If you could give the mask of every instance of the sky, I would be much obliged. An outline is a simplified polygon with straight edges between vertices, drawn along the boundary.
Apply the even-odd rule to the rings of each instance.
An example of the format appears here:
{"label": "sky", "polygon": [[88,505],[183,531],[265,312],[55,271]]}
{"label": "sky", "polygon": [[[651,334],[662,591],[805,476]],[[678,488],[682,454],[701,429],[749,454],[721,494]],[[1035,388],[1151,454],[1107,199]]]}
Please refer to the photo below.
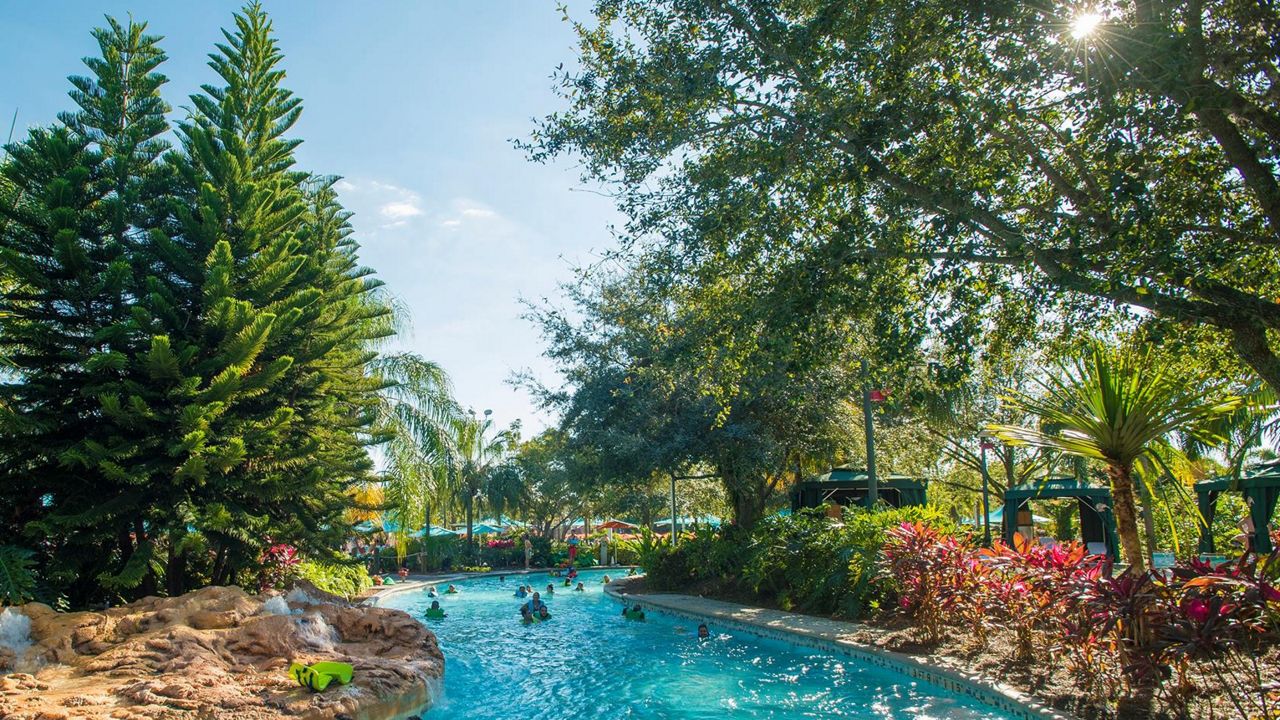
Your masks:
{"label": "sky", "polygon": [[[536,119],[565,106],[554,93],[550,76],[558,64],[574,64],[574,35],[556,7],[560,0],[382,0],[378,2],[264,0],[285,57],[286,84],[304,102],[304,112],[292,135],[304,141],[296,153],[301,170],[343,176],[337,188],[353,219],[363,263],[373,268],[412,315],[412,331],[400,341],[404,347],[442,364],[451,375],[459,402],[479,413],[490,408],[499,427],[520,419],[526,438],[556,420],[538,411],[531,397],[508,382],[514,371],[528,369],[545,382],[555,383],[554,369],[543,357],[537,329],[524,318],[520,299],[556,301],[559,283],[613,245],[609,225],[620,222],[611,202],[583,182],[572,158],[550,165],[532,164],[510,141],[528,137]],[[71,108],[66,76],[86,73],[80,59],[97,51],[89,32],[109,15],[149,22],[148,32],[164,36],[166,98],[178,114],[201,84],[216,82],[206,60],[240,2],[153,0],[0,0],[0,115],[3,135],[17,110],[16,139],[29,127],[55,122],[57,113]],[[568,2],[572,17],[587,18],[587,2]]]}

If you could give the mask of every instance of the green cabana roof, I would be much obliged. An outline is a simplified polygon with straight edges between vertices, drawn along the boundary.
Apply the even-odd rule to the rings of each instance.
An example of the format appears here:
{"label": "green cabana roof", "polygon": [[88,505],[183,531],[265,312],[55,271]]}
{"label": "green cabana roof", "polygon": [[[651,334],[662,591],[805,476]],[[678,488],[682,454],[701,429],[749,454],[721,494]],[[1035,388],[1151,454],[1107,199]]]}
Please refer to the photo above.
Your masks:
{"label": "green cabana roof", "polygon": [[1047,499],[1067,497],[1083,497],[1110,501],[1111,493],[1108,488],[1089,485],[1072,477],[1055,477],[1021,484],[1008,489],[1005,493],[1005,499]]}
{"label": "green cabana roof", "polygon": [[[868,476],[865,470],[845,467],[838,467],[831,471],[802,482],[801,485],[820,488],[826,486],[832,487],[836,486],[843,487],[851,483],[855,484],[867,482]],[[877,474],[877,487],[884,488],[922,490],[926,490],[926,485],[922,480],[908,476],[891,474],[887,475]]]}
{"label": "green cabana roof", "polygon": [[1218,491],[1237,489],[1241,490],[1249,488],[1280,487],[1280,461],[1275,461],[1252,467],[1237,480],[1230,476],[1211,478],[1195,483],[1194,487],[1197,492]]}
{"label": "green cabana roof", "polygon": [[[867,506],[869,502],[868,473],[862,469],[846,467],[836,467],[829,472],[796,484],[791,491],[793,510],[818,507],[830,501],[842,505],[854,505]],[[888,474],[882,475],[877,474],[877,493],[879,498],[894,507],[925,505],[927,486],[922,479],[901,475]]]}

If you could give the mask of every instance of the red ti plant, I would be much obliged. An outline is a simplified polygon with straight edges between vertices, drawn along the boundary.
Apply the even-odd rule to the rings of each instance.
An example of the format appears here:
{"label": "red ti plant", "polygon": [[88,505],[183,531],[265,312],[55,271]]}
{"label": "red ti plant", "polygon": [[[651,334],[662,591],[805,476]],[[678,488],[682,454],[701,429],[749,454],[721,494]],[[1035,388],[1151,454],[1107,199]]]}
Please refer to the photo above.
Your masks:
{"label": "red ti plant", "polygon": [[269,589],[281,586],[288,575],[290,569],[300,562],[296,548],[292,545],[281,543],[271,545],[265,549],[259,561],[260,565],[258,578],[259,592],[263,592]]}
{"label": "red ti plant", "polygon": [[[1020,535],[1015,535],[1013,548],[998,542],[992,549],[982,551],[982,555],[994,571],[985,584],[986,591],[993,596],[993,604],[1006,619],[1015,636],[1015,658],[1020,661],[1030,661],[1035,655],[1036,638],[1054,638],[1060,634],[1064,623],[1080,621],[1078,605],[1073,600],[1076,588],[1095,582],[1102,574],[1103,566],[1079,543],[1067,542],[1050,546],[1029,542]],[[1053,645],[1046,643],[1046,650],[1051,650]]]}
{"label": "red ti plant", "polygon": [[[1274,643],[1280,609],[1280,590],[1277,586],[1277,577],[1280,573],[1280,555],[1279,551],[1266,558],[1244,556],[1237,562],[1216,566],[1196,560],[1172,571],[1170,600],[1157,630],[1154,644],[1171,665],[1183,672],[1191,660],[1197,660],[1214,673],[1241,718],[1274,717],[1280,714],[1280,706],[1265,684],[1262,667],[1258,661],[1268,637]],[[1183,684],[1191,685],[1184,677]]]}
{"label": "red ti plant", "polygon": [[889,532],[883,551],[883,565],[896,590],[899,608],[912,619],[924,642],[935,643],[941,640],[946,618],[957,611],[976,594],[977,580],[981,571],[977,556],[964,541],[941,533],[921,523],[905,523]]}

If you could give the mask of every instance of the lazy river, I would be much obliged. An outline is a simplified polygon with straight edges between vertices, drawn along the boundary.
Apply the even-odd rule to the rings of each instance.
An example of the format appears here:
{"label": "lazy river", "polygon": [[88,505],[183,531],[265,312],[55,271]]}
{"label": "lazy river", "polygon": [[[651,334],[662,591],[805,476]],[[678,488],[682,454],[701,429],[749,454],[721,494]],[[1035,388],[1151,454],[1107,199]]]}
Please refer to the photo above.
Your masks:
{"label": "lazy river", "polygon": [[[978,701],[888,670],[778,641],[725,632],[711,624],[712,639],[699,642],[696,637],[696,623],[648,610],[645,622],[623,619],[620,604],[603,593],[602,571],[584,571],[579,577],[587,591],[575,593],[545,572],[475,578],[455,583],[461,593],[438,598],[448,615],[444,620],[423,619],[431,600],[420,590],[383,597],[381,605],[404,610],[426,623],[437,635],[446,660],[443,688],[424,720],[455,718],[506,720],[534,718],[621,718],[687,720],[738,718],[898,718],[965,720],[1005,720],[1011,716]],[[553,619],[539,624],[521,625],[514,592],[519,584],[532,584],[544,594],[547,583],[555,583],[555,594],[546,601]]]}

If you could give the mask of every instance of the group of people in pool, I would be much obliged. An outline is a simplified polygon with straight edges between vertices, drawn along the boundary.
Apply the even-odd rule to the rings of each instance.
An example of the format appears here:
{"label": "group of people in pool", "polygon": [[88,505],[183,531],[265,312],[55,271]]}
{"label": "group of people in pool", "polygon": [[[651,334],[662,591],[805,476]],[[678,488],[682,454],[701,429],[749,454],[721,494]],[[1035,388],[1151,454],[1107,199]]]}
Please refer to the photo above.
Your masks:
{"label": "group of people in pool", "polygon": [[[513,595],[518,599],[528,599],[520,607],[522,622],[527,623],[549,619],[550,613],[542,598],[542,594],[534,590],[532,585],[519,585]],[[578,576],[577,568],[570,568],[564,580],[564,587],[572,587]],[[548,583],[545,589],[545,595],[549,597],[555,594],[555,583]],[[586,588],[582,581],[577,581],[573,592],[585,592]],[[560,571],[552,571],[551,576],[560,577]],[[609,579],[607,575],[602,579],[602,583],[609,583]],[[500,582],[505,582],[505,576],[499,576]]]}
{"label": "group of people in pool", "polygon": [[[540,592],[534,590],[532,585],[520,584],[513,594],[518,599],[525,599],[519,610],[523,623],[529,623],[551,619],[549,609],[543,600]],[[427,617],[434,619],[441,619],[447,616],[440,605],[438,591],[434,585],[430,585],[426,594],[433,599],[430,607],[426,612]],[[644,620],[645,616],[642,607],[638,604],[623,607],[622,616],[632,620]],[[570,568],[565,576],[564,587],[570,587],[578,577],[577,568]],[[703,640],[710,638],[709,628],[703,623],[698,626],[698,639]],[[548,583],[545,591],[547,596],[552,596],[556,593],[554,583]],[[450,584],[443,594],[458,594],[459,591],[455,585]],[[575,592],[585,592],[585,584],[579,580],[573,590]],[[602,577],[602,584],[608,584],[612,580],[607,574]],[[553,571],[551,576],[560,577],[560,571]],[[499,575],[499,581],[505,583],[505,575]],[[628,574],[635,574],[633,569]]]}

